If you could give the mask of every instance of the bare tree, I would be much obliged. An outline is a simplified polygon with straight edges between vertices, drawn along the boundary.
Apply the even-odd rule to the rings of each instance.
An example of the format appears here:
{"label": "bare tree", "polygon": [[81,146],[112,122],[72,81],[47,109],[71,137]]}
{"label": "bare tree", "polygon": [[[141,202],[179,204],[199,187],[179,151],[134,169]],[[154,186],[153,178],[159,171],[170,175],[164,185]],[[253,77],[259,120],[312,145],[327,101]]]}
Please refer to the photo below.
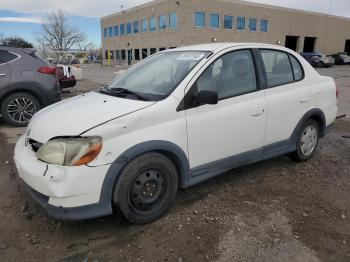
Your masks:
{"label": "bare tree", "polygon": [[78,46],[82,42],[86,41],[86,36],[84,32],[79,31],[77,27],[73,26],[68,23],[68,17],[60,8],[57,12],[53,12],[48,14],[46,19],[42,25],[42,30],[38,39],[39,43],[52,49],[59,51],[66,51],[70,49],[74,46]]}

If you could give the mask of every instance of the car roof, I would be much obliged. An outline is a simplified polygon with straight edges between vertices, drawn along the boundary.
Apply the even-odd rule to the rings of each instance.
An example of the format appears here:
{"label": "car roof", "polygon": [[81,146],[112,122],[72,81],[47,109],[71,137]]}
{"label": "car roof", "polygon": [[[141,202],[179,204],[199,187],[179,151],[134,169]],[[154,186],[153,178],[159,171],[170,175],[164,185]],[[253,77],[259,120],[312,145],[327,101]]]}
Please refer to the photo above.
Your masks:
{"label": "car roof", "polygon": [[267,44],[259,43],[243,43],[236,42],[232,43],[212,43],[195,45],[189,46],[180,47],[173,49],[169,49],[165,51],[205,51],[216,52],[220,51],[224,49],[235,47],[255,47],[260,48],[258,47],[264,48],[268,48],[293,51],[291,50],[286,48],[278,45]]}

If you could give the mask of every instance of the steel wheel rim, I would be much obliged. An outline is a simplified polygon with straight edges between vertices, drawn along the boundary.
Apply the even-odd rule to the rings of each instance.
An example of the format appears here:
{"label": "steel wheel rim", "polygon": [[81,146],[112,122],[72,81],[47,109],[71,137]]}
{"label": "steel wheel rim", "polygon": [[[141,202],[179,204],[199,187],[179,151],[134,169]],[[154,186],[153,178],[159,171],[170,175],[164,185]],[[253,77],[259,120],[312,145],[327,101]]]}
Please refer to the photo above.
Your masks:
{"label": "steel wheel rim", "polygon": [[311,155],[316,147],[318,138],[317,131],[316,127],[312,126],[308,126],[303,132],[301,137],[300,146],[300,150],[302,155],[307,156]]}
{"label": "steel wheel rim", "polygon": [[142,213],[147,212],[151,210],[157,209],[162,206],[162,204],[165,198],[166,187],[166,183],[164,177],[160,171],[155,169],[151,169],[140,173],[136,178],[131,186],[130,193],[130,203],[133,208],[136,212]]}
{"label": "steel wheel rim", "polygon": [[37,110],[35,105],[33,101],[28,98],[22,97],[18,98],[16,98],[11,101],[10,102],[7,106],[7,112],[9,117],[14,121],[21,124],[28,123],[33,116],[36,112]]}

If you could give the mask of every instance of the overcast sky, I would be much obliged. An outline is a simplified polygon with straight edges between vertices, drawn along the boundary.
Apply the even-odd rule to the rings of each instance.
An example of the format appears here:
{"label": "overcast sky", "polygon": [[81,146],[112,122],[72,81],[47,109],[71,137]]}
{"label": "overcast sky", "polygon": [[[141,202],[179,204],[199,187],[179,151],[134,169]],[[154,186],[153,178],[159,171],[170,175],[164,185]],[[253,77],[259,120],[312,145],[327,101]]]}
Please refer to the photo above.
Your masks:
{"label": "overcast sky", "polygon": [[[67,12],[71,15],[71,21],[88,35],[89,40],[99,45],[100,39],[100,29],[99,18],[119,11],[121,10],[121,4],[125,9],[145,3],[151,0],[0,0],[0,34],[7,36],[17,35],[25,38],[31,41],[35,39],[34,35],[40,30],[40,23],[47,12],[55,11],[60,8]],[[288,7],[297,9],[327,13],[337,15],[350,17],[350,0],[248,0],[250,1],[273,5]]]}
{"label": "overcast sky", "polygon": [[[98,17],[104,16],[119,10],[121,5],[123,5],[125,9],[134,6],[151,1],[147,0],[43,0],[0,0],[0,9],[5,9],[13,11],[29,13],[43,13],[61,8],[75,15]],[[331,4],[331,13],[346,16],[350,16],[350,0],[249,0],[251,1],[281,6],[285,6],[304,10],[308,10],[322,12],[328,12],[330,2]]]}

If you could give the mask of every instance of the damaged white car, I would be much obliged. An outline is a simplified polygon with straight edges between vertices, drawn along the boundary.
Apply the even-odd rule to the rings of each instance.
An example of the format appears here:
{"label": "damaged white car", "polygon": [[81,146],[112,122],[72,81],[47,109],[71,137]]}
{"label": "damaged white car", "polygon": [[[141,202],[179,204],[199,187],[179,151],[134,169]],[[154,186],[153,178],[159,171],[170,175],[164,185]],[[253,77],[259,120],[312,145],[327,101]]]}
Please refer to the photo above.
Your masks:
{"label": "damaged white car", "polygon": [[212,44],[178,48],[161,52],[151,56],[134,66],[100,90],[81,95],[55,104],[37,113],[31,121],[25,134],[17,142],[14,157],[20,176],[26,184],[29,192],[46,210],[50,216],[62,219],[85,219],[109,215],[117,208],[132,223],[145,223],[153,221],[165,213],[174,201],[177,191],[218,175],[236,167],[284,154],[289,154],[298,161],[305,161],[311,158],[317,147],[319,139],[325,135],[327,127],[334,123],[337,113],[336,87],[332,78],[321,76],[299,55],[288,49],[274,45],[237,43],[233,44]]}

